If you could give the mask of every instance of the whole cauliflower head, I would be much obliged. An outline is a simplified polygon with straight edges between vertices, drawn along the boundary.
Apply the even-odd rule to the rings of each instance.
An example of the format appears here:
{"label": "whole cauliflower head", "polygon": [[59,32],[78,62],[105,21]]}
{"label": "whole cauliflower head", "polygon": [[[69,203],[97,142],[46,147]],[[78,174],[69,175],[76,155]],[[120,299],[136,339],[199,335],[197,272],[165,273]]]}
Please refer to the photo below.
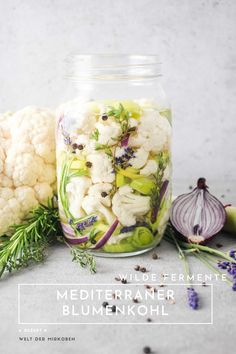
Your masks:
{"label": "whole cauliflower head", "polygon": [[135,224],[137,220],[137,217],[144,215],[149,211],[150,207],[150,196],[143,196],[137,195],[133,193],[133,189],[130,186],[126,185],[121,187],[120,187],[118,191],[114,194],[112,201],[112,209],[114,213],[117,217],[121,224],[125,226],[131,226]]}
{"label": "whole cauliflower head", "polygon": [[35,207],[40,203],[45,203],[48,199],[52,197],[55,189],[56,176],[55,165],[55,116],[49,109],[45,109],[34,107],[27,107],[15,113],[1,116],[0,121],[0,205],[1,209],[0,220],[0,235],[4,234],[12,224],[20,223],[23,218]]}

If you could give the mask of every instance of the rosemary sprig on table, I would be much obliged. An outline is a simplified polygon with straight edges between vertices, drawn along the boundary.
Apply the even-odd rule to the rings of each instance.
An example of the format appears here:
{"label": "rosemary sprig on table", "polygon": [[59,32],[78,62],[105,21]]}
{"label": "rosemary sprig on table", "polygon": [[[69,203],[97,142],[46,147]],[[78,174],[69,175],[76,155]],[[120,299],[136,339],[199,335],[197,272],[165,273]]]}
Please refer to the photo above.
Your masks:
{"label": "rosemary sprig on table", "polygon": [[48,245],[53,242],[60,229],[60,225],[58,221],[58,210],[55,206],[52,199],[48,204],[48,206],[41,205],[31,212],[31,213],[24,223],[12,226],[13,233],[11,237],[5,237],[3,242],[0,245],[0,278],[5,270],[10,272],[28,266],[29,261],[42,262],[45,256],[45,251]]}
{"label": "rosemary sprig on table", "polygon": [[[53,199],[49,201],[47,206],[43,205],[40,205],[30,213],[29,217],[26,218],[22,224],[12,226],[12,236],[1,236],[0,241],[0,279],[5,271],[11,272],[28,266],[32,262],[42,262],[45,257],[45,251],[50,244],[57,241],[62,241],[67,244],[62,236],[62,232],[60,224],[58,209]],[[75,261],[83,267],[88,266],[92,272],[96,271],[96,267],[94,259],[92,255],[77,248],[75,248],[69,245],[73,257],[72,261]]]}

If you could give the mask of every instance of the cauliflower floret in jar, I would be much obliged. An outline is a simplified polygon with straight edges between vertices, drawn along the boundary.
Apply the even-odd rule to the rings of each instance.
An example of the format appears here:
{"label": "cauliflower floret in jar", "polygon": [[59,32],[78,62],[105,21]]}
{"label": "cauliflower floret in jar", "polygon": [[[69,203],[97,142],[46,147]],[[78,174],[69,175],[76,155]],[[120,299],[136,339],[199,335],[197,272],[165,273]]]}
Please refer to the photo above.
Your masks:
{"label": "cauliflower floret in jar", "polygon": [[87,157],[87,161],[91,162],[90,172],[91,178],[93,183],[100,183],[105,182],[112,183],[115,179],[115,175],[111,160],[107,154],[103,152],[98,153],[98,152],[93,154],[89,154]]}
{"label": "cauliflower floret in jar", "polygon": [[111,205],[111,200],[109,194],[112,188],[112,185],[108,183],[99,183],[94,185],[93,185],[89,188],[88,195],[84,198],[82,203],[82,207],[88,215],[89,214],[94,213],[98,213],[102,214],[105,218],[108,224],[113,223],[113,222],[115,218],[114,214],[108,209]]}
{"label": "cauliflower floret in jar", "polygon": [[148,160],[145,166],[140,170],[140,174],[143,175],[150,176],[148,175],[155,174],[157,172],[158,166],[157,162],[154,160]]}
{"label": "cauliflower floret in jar", "polygon": [[112,200],[112,209],[114,213],[117,217],[121,224],[125,226],[130,226],[136,224],[137,218],[144,215],[149,211],[150,207],[150,196],[142,196],[134,194],[132,188],[126,185],[127,186],[120,187],[118,191],[115,194]]}
{"label": "cauliflower floret in jar", "polygon": [[111,205],[111,199],[109,194],[111,191],[113,187],[112,184],[106,183],[98,183],[93,185],[89,188],[88,195],[93,196],[94,196],[105,206],[110,207]]}
{"label": "cauliflower floret in jar", "polygon": [[66,188],[67,196],[69,204],[69,210],[71,214],[72,214],[74,218],[79,218],[83,216],[84,214],[83,210],[81,208],[82,203],[83,199],[89,188],[91,184],[91,180],[87,177],[73,177],[67,185]]}
{"label": "cauliflower floret in jar", "polygon": [[90,139],[88,135],[83,134],[79,134],[75,141],[76,147],[75,152],[76,150],[76,155],[81,156],[85,156],[88,154],[95,152],[95,141]]}
{"label": "cauliflower floret in jar", "polygon": [[119,124],[113,121],[109,118],[109,124],[104,124],[99,122],[95,124],[95,127],[98,131],[98,143],[104,145],[108,145],[110,146],[115,144],[116,143],[116,139],[121,135],[121,128]]}
{"label": "cauliflower floret in jar", "polygon": [[171,135],[171,127],[169,122],[166,118],[161,116],[158,112],[153,110],[145,111],[143,115],[140,119],[140,123],[137,129],[137,135],[130,136],[129,143],[130,146],[142,146],[146,150],[154,153],[158,153],[164,149],[168,148]]}
{"label": "cauliflower floret in jar", "polygon": [[80,131],[86,134],[90,134],[94,128],[96,121],[96,114],[91,109],[89,103],[85,103],[80,100],[76,99],[68,102],[60,106],[58,110],[58,115],[64,118],[61,124],[64,130],[70,134],[75,133]]}
{"label": "cauliflower floret in jar", "polygon": [[120,157],[124,155],[125,155],[125,151],[126,147],[121,147],[117,146],[115,150],[115,157],[119,158]]}
{"label": "cauliflower floret in jar", "polygon": [[148,158],[149,152],[145,150],[145,149],[141,147],[142,148],[137,149],[134,154],[134,157],[129,160],[129,164],[133,167],[138,169],[143,167],[146,163]]}

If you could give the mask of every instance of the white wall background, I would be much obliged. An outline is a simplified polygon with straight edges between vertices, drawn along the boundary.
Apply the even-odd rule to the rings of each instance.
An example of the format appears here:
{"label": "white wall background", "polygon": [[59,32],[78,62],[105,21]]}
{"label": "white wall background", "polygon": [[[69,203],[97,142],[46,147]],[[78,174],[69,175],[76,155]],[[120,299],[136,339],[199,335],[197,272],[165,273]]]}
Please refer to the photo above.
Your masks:
{"label": "white wall background", "polygon": [[33,104],[54,107],[64,99],[65,85],[63,78],[63,60],[70,53],[110,52],[158,54],[162,57],[165,86],[172,103],[174,119],[174,165],[175,181],[182,179],[192,182],[201,174],[212,180],[217,180],[225,183],[235,179],[236,173],[236,44],[236,0],[6,0],[0,0],[0,111],[19,109],[26,105]]}

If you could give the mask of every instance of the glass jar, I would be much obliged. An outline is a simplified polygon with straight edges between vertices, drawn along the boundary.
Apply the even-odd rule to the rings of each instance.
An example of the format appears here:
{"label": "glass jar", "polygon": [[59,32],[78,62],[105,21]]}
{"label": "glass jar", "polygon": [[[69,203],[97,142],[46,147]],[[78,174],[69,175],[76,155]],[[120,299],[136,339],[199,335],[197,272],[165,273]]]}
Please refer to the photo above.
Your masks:
{"label": "glass jar", "polygon": [[160,64],[156,56],[122,55],[76,55],[68,59],[68,77],[74,84],[74,99],[64,104],[58,109],[57,132],[57,174],[60,218],[64,234],[69,242],[84,250],[89,250],[97,255],[116,257],[134,255],[150,250],[160,242],[168,220],[171,203],[171,157],[170,153],[171,135],[171,112],[160,81]]}

